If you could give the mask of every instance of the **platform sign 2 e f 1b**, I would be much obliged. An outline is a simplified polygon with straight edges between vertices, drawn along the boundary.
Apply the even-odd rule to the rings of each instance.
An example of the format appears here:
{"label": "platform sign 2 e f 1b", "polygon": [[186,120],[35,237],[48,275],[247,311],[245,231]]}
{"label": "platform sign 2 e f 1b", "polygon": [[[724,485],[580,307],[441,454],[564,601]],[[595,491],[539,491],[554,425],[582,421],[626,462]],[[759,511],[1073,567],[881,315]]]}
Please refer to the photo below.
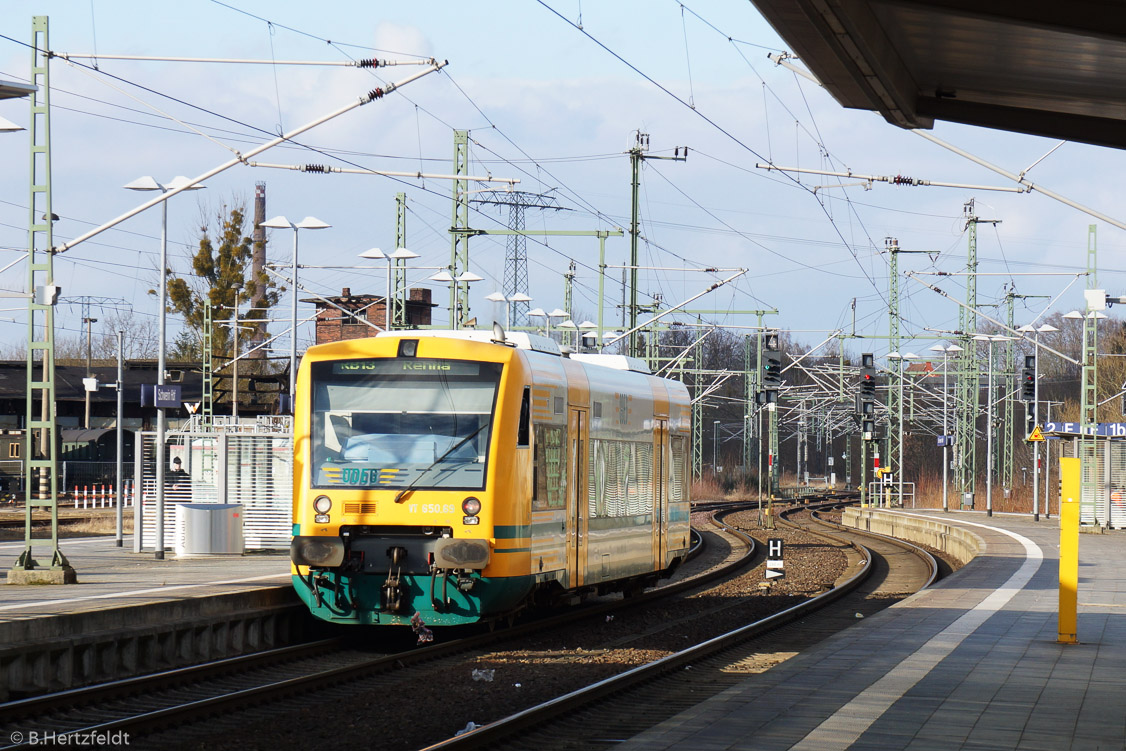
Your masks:
{"label": "platform sign 2 e f 1b", "polygon": [[784,551],[784,540],[779,538],[768,538],[767,543],[766,579],[771,580],[777,578],[782,578],[785,576],[783,555]]}

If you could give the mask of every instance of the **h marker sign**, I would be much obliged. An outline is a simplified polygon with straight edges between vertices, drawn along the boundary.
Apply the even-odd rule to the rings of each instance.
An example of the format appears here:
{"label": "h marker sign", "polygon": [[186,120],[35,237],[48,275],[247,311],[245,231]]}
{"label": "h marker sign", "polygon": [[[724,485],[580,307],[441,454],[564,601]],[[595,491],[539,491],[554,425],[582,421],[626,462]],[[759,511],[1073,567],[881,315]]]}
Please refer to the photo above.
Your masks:
{"label": "h marker sign", "polygon": [[784,548],[784,540],[780,538],[768,538],[767,543],[766,579],[769,580],[776,578],[781,578],[785,577],[783,556]]}

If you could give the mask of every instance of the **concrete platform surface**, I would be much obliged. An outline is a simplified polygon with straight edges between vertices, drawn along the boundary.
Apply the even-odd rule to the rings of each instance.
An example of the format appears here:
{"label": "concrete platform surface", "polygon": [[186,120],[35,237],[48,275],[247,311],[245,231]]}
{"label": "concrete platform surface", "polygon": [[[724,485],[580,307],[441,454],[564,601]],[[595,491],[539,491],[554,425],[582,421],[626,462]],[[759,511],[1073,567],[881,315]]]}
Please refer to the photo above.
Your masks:
{"label": "concrete platform surface", "polygon": [[[133,553],[131,538],[127,536],[122,547],[116,547],[112,537],[66,538],[60,540],[60,548],[76,572],[78,584],[58,585],[32,585],[0,584],[0,622],[59,614],[71,614],[81,610],[114,608],[151,602],[269,587],[289,584],[289,551],[232,556],[178,558],[168,550],[164,560],[156,560],[152,552]],[[0,570],[9,571],[24,548],[23,540],[0,542]],[[37,543],[33,549],[35,559],[45,565],[49,564],[52,551],[49,544]]]}
{"label": "concrete platform surface", "polygon": [[951,749],[1105,750],[1126,748],[1126,532],[1080,536],[1079,645],[1057,644],[1059,526],[1056,519],[1033,522],[1029,516],[928,512],[913,512],[969,527],[985,541],[985,552],[974,562],[932,587],[862,621],[798,656],[748,680],[622,744],[622,751],[756,749],[947,751]]}
{"label": "concrete platform surface", "polygon": [[[133,553],[130,539],[117,548],[112,537],[64,538],[59,545],[77,575],[76,584],[0,584],[0,701],[162,670],[289,644],[306,637],[312,620],[290,584],[288,551],[240,556],[178,558],[169,551],[164,560],[156,560],[152,553]],[[10,570],[25,546],[21,541],[0,543],[0,566]],[[48,544],[33,547],[35,560],[49,564],[53,551]]]}

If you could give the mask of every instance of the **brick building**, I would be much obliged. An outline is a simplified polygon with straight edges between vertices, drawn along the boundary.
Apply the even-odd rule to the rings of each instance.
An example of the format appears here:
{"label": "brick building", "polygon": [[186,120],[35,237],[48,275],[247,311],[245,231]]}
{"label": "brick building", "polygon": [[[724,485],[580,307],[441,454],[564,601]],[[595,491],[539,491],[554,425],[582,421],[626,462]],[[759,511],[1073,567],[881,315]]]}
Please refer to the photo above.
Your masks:
{"label": "brick building", "polygon": [[[315,304],[317,311],[315,322],[316,330],[316,343],[320,344],[373,336],[377,331],[359,319],[360,317],[382,330],[386,327],[387,308],[384,295],[352,294],[350,288],[344,287],[341,295],[327,298],[332,305],[319,298],[306,300]],[[406,303],[406,319],[408,328],[424,327],[431,325],[431,311],[437,305],[431,302],[431,290],[426,288],[411,288]],[[341,309],[347,311],[353,315],[344,314]]]}

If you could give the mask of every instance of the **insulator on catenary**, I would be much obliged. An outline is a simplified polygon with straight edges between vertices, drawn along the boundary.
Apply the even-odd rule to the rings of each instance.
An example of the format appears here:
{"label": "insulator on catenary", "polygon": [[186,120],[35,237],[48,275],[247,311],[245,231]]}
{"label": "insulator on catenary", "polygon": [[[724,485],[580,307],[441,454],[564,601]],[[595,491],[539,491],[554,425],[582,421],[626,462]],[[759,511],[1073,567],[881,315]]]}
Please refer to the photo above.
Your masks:
{"label": "insulator on catenary", "polygon": [[384,95],[384,90],[381,88],[377,88],[368,93],[368,100],[373,100],[382,98]]}
{"label": "insulator on catenary", "polygon": [[326,165],[310,164],[302,166],[301,171],[312,173],[325,173],[329,172],[329,168]]}
{"label": "insulator on catenary", "polygon": [[892,183],[896,185],[918,185],[919,183],[917,179],[901,175],[897,175],[892,179]]}
{"label": "insulator on catenary", "polygon": [[374,58],[364,59],[359,60],[355,63],[356,67],[363,68],[374,68],[379,67],[381,63],[378,59]]}

